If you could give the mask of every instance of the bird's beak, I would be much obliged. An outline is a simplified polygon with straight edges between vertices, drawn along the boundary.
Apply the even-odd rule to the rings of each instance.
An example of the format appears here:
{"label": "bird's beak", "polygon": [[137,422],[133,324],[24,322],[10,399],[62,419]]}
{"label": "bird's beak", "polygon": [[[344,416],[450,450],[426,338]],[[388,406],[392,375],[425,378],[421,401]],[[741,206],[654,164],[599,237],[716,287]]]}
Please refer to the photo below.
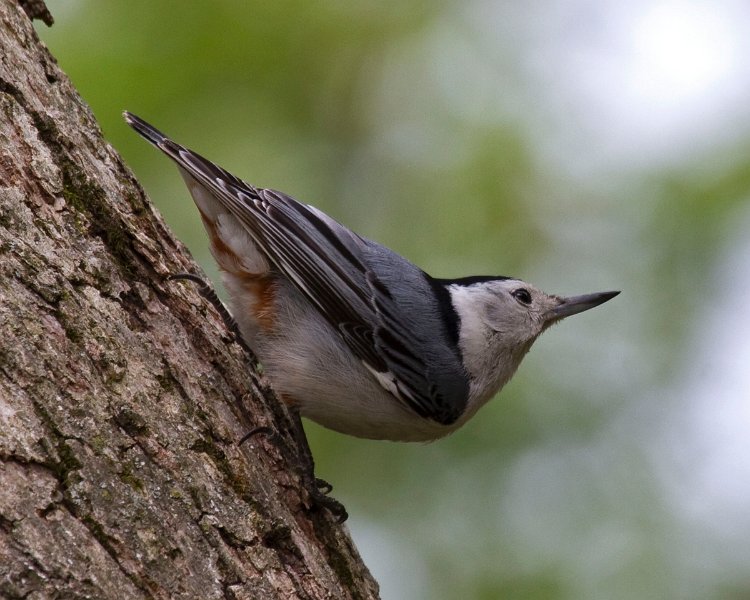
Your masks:
{"label": "bird's beak", "polygon": [[608,292],[602,292],[575,296],[561,299],[559,304],[551,310],[549,320],[554,321],[591,309],[604,303],[618,295],[620,291],[612,291]]}

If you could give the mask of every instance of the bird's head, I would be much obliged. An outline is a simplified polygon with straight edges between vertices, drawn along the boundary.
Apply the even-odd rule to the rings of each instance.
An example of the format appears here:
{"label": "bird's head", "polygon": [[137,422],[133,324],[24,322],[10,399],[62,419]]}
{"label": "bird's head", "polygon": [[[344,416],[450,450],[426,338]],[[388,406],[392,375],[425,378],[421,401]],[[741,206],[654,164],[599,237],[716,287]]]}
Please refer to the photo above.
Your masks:
{"label": "bird's head", "polygon": [[483,403],[496,393],[510,378],[533,343],[546,328],[567,317],[595,307],[615,297],[620,292],[604,292],[568,297],[551,295],[521,280],[501,277],[475,277],[455,280],[447,284],[455,310],[459,318],[459,343],[465,367],[471,380],[470,404],[476,402]]}

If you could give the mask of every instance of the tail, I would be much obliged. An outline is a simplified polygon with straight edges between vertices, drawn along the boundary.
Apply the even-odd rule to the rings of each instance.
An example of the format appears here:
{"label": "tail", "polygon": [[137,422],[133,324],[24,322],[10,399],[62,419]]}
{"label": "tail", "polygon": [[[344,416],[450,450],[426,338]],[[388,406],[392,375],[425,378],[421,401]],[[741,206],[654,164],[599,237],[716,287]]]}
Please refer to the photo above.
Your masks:
{"label": "tail", "polygon": [[139,117],[127,111],[123,111],[123,116],[127,124],[131,126],[136,132],[163,152],[173,160],[181,167],[191,172],[195,169],[186,163],[186,157],[192,155],[199,156],[183,146],[175,142],[160,131]]}
{"label": "tail", "polygon": [[236,187],[246,194],[253,198],[258,198],[258,190],[197,153],[192,151],[169,138],[160,131],[142,119],[128,111],[124,111],[123,116],[127,124],[131,126],[135,131],[175,161],[180,168],[206,187],[216,196],[226,192],[215,187],[218,180]]}
{"label": "tail", "polygon": [[137,116],[127,111],[123,111],[123,116],[127,124],[131,126],[135,131],[154,145],[163,149],[163,143],[170,140],[161,132]]}

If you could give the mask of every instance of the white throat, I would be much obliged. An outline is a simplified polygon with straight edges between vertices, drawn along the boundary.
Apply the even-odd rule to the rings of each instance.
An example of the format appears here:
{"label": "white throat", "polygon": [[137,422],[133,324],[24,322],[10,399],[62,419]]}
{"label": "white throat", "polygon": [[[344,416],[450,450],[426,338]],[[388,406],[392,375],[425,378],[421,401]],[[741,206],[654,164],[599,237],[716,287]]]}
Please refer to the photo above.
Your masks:
{"label": "white throat", "polygon": [[515,372],[528,348],[516,350],[508,346],[511,340],[505,339],[503,335],[490,327],[485,317],[487,304],[493,302],[493,296],[490,291],[459,285],[450,285],[449,289],[454,307],[460,319],[459,345],[463,356],[464,364],[470,376],[470,390],[466,414],[462,416],[461,421],[467,420],[508,382]]}

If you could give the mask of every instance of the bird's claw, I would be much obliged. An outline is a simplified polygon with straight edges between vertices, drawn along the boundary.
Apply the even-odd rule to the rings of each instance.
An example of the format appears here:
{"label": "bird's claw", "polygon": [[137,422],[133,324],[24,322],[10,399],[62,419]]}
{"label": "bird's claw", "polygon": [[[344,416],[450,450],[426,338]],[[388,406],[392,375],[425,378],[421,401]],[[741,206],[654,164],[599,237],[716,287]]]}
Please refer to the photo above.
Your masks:
{"label": "bird's claw", "polygon": [[322,494],[327,495],[331,493],[333,489],[333,487],[330,483],[325,480],[315,477],[314,480],[315,485]]}
{"label": "bird's claw", "polygon": [[[348,514],[343,504],[334,498],[325,494],[329,493],[321,491],[321,488],[317,487],[319,481],[316,477],[314,486],[307,486],[307,491],[314,505],[327,510],[332,514],[338,523],[344,523],[348,518]],[[329,483],[325,485],[331,490],[332,488]]]}

